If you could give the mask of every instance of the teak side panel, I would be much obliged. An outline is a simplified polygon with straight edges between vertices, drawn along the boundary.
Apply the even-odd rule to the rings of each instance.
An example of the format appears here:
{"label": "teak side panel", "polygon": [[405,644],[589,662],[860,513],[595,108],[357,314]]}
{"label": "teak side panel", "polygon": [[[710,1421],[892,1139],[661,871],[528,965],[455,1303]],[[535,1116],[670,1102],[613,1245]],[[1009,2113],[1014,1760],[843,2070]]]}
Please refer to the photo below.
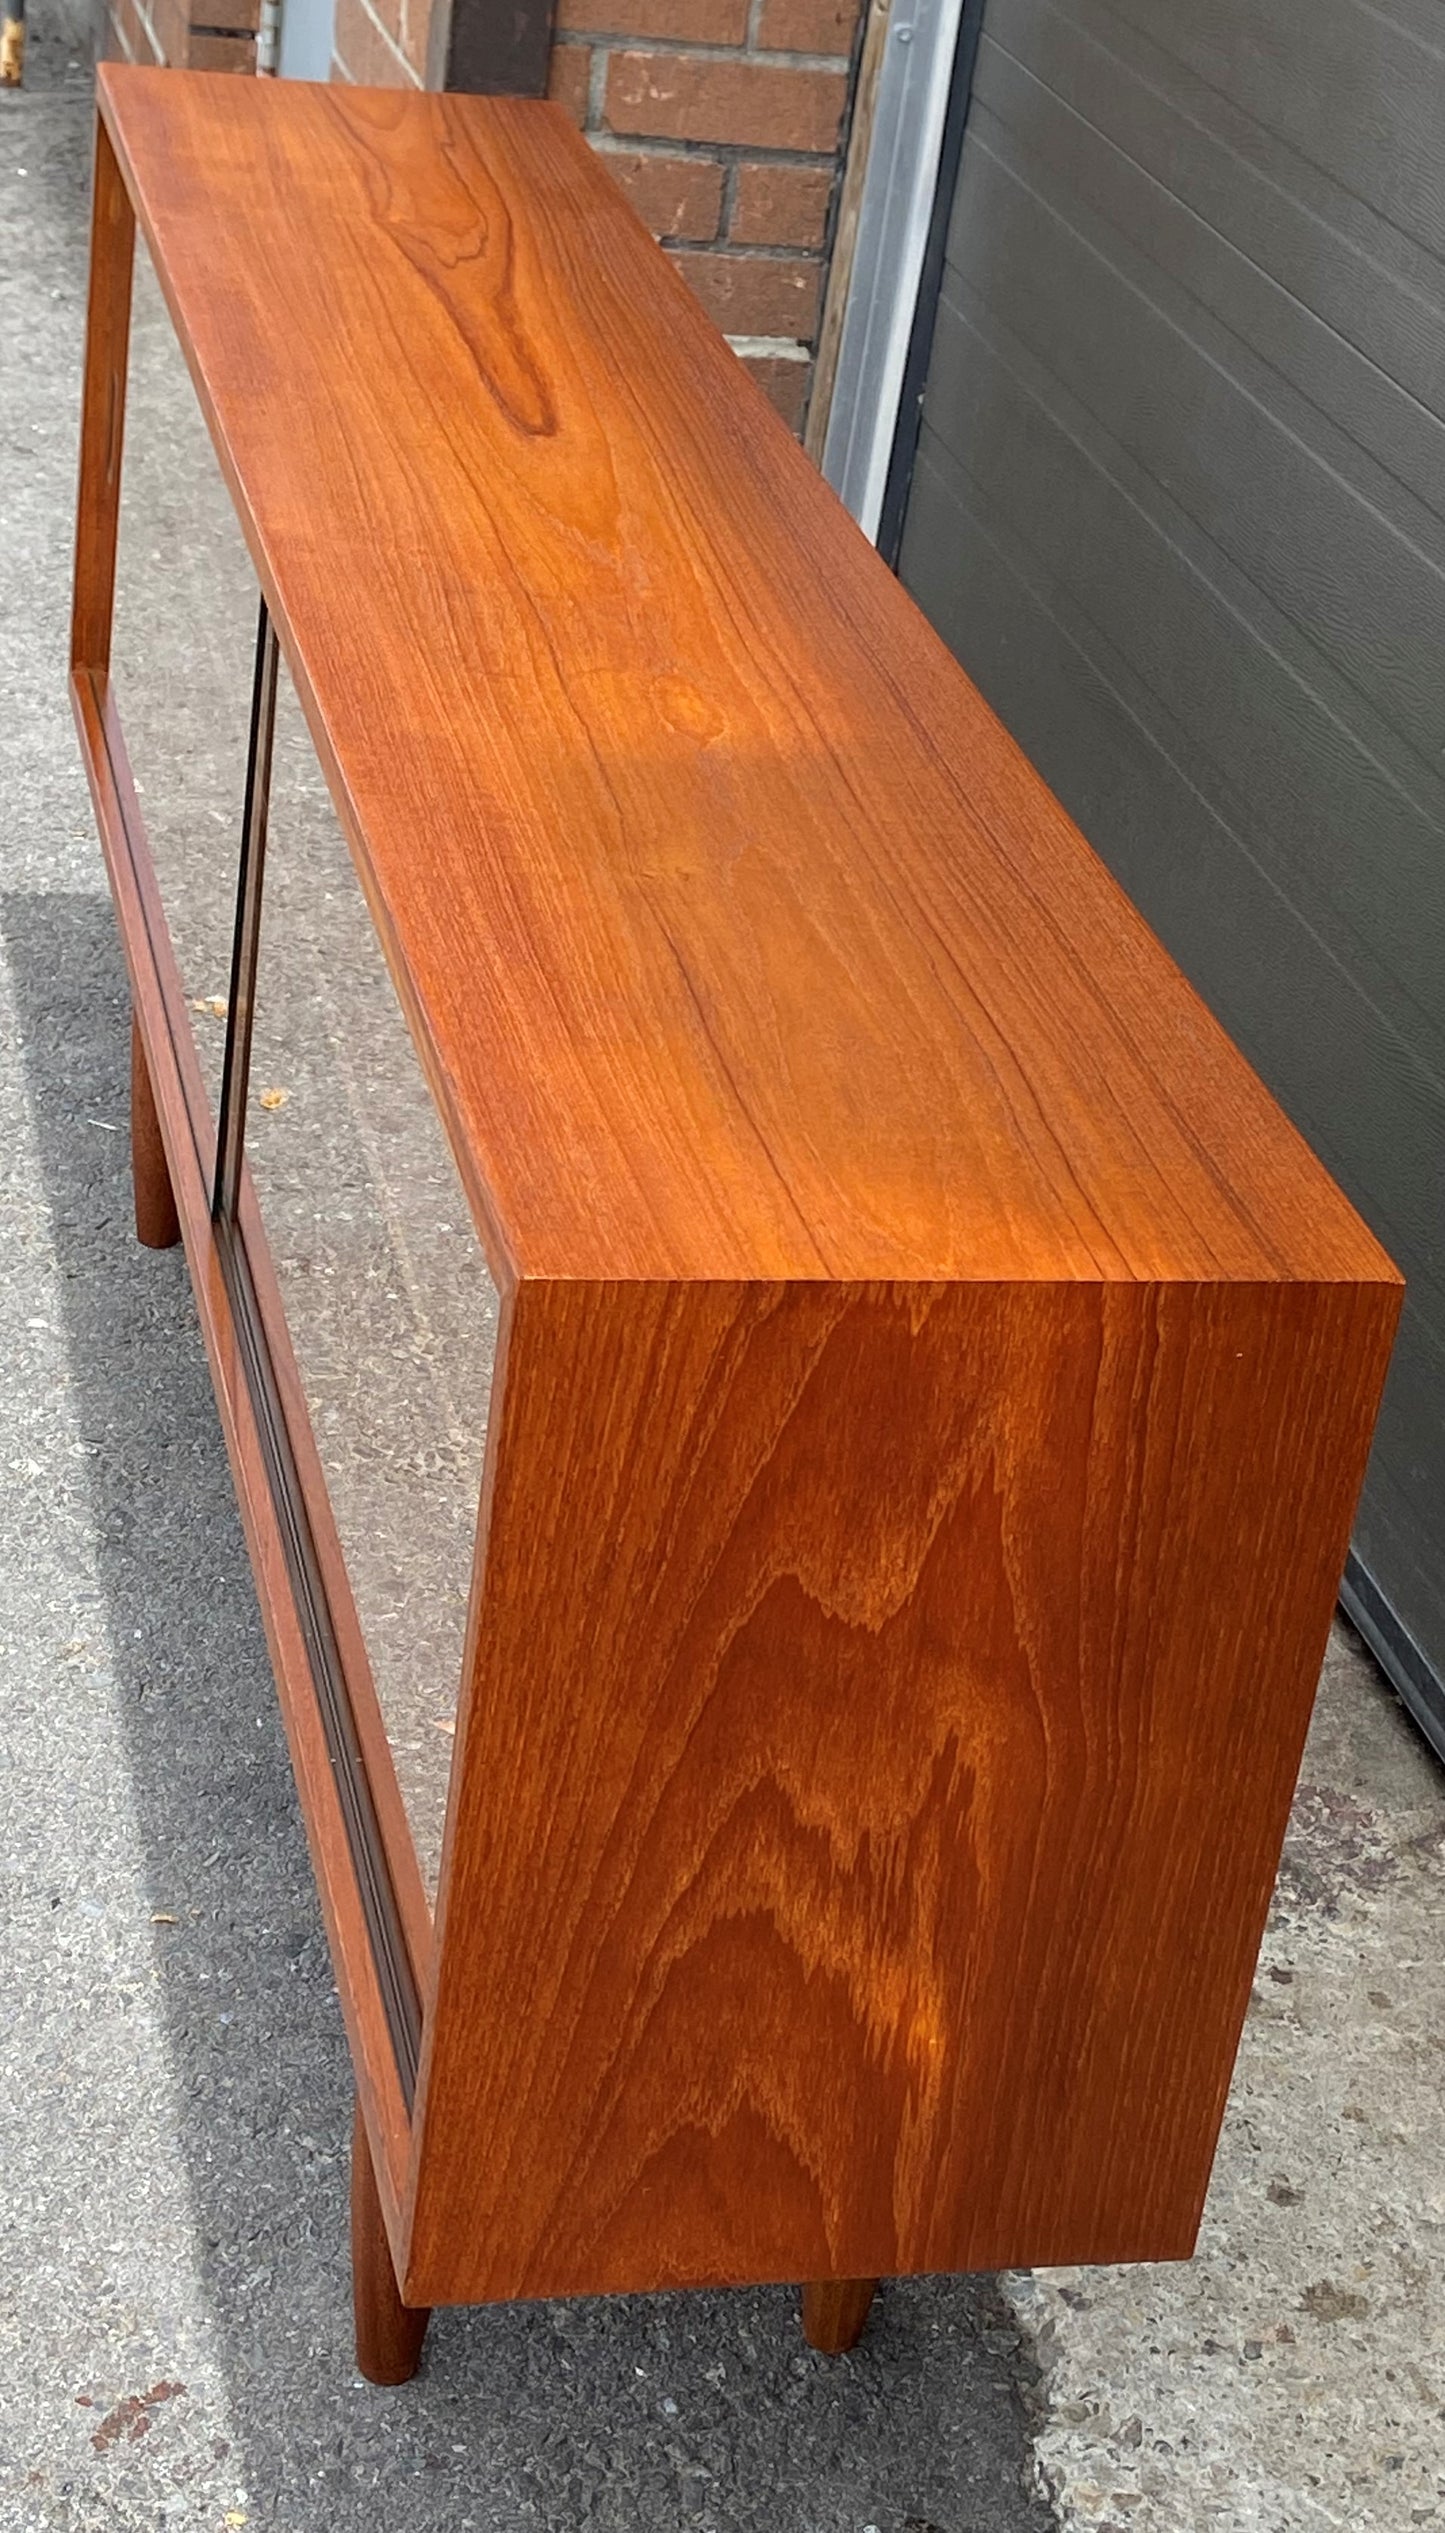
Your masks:
{"label": "teak side panel", "polygon": [[1369,1278],[1389,1273],[1376,1246],[762,398],[559,111],[530,101],[345,90],[105,67],[101,99],[402,995],[499,1274],[602,1278]]}
{"label": "teak side panel", "polygon": [[1395,1315],[1394,1291],[1312,1287],[594,1288],[524,1285],[515,1296],[437,1937],[437,1990],[421,2089],[408,2296],[415,2301],[1173,2255],[1192,2246]]}

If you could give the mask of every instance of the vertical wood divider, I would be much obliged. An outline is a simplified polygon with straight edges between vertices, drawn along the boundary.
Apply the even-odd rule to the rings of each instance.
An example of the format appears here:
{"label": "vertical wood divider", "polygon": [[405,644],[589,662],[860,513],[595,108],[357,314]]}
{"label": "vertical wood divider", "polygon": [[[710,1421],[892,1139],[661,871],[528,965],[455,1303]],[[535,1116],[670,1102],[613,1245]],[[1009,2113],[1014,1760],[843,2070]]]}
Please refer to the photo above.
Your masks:
{"label": "vertical wood divider", "polygon": [[81,426],[74,591],[71,636],[71,667],[105,673],[110,661],[134,260],[135,218],[105,124],[98,115],[96,125],[89,293]]}

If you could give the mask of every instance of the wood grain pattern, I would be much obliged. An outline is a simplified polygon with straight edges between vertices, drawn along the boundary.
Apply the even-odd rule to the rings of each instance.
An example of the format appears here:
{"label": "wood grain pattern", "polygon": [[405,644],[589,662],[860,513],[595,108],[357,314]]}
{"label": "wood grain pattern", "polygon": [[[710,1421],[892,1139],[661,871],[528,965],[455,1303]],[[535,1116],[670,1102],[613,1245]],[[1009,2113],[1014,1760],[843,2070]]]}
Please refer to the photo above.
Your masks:
{"label": "wood grain pattern", "polygon": [[1192,2246],[1392,1332],[1397,1298],[1388,1286],[1067,1284],[520,1287],[513,1299],[437,1929],[437,1987],[423,2072],[408,2296],[419,2302],[752,2278],[800,2279],[1181,2255]]}
{"label": "wood grain pattern", "polygon": [[104,121],[97,122],[93,180],[86,355],[81,417],[76,547],[71,632],[71,664],[101,671],[108,669],[113,610],[135,234],[134,214]]}
{"label": "wood grain pattern", "polygon": [[175,1246],[181,1238],[180,1223],[171,1186],[157,1106],[138,1020],[132,1019],[130,1137],[136,1233],[142,1244],[157,1250]]}
{"label": "wood grain pattern", "polygon": [[[288,1714],[402,2293],[410,2304],[752,2279],[855,2281],[913,2270],[1176,2255],[1191,2248],[1400,1295],[1393,1269],[763,403],[560,115],[545,106],[105,70],[101,104],[502,1293],[502,1328],[415,2118],[398,2125],[306,1715]],[[244,1503],[257,1475],[189,1175],[176,1188]],[[136,999],[175,1177],[176,1086],[143,976]],[[77,693],[104,822],[103,691],[81,676]],[[250,1504],[252,1554],[274,1598],[275,1528]],[[279,1672],[295,1657],[280,1603],[268,1611]]]}
{"label": "wood grain pattern", "polygon": [[258,570],[499,1276],[903,1278],[1375,1275],[1381,1255],[717,335],[558,109],[533,102],[249,82],[104,66],[100,95]]}

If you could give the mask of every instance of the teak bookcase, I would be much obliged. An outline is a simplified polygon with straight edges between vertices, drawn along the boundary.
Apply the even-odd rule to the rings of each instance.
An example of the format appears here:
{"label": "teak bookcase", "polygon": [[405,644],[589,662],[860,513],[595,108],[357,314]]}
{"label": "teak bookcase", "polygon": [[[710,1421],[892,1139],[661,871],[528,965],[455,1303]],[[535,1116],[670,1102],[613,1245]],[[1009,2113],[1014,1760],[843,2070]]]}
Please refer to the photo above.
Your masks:
{"label": "teak bookcase", "polygon": [[[798,2279],[816,2345],[847,2345],[879,2274],[1187,2255],[1194,2238],[1401,1293],[1391,1265],[756,391],[572,128],[547,104],[102,69],[74,619],[74,703],[133,983],[135,1198],[144,1241],[185,1240],[267,1628],[357,2072],[354,2239],[361,2362],[381,2380],[409,2372],[436,2303]],[[276,683],[292,680],[406,1025],[497,1292],[499,1320],[441,1857],[429,1894],[320,1440],[347,1415],[313,1416],[259,1174],[272,1151],[248,1104]],[[245,817],[227,857],[237,910],[217,1102],[118,717],[111,644],[135,224],[141,226],[263,600]],[[372,1413],[388,1363],[380,1346],[348,1413]],[[312,1171],[310,1221],[352,1219]]]}

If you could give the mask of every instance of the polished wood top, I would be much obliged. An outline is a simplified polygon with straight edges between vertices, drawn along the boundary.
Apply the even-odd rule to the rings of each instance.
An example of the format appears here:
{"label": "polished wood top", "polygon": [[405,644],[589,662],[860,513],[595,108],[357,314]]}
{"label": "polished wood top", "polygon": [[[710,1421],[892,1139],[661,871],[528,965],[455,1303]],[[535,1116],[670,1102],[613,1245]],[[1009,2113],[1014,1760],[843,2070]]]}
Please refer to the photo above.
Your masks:
{"label": "polished wood top", "polygon": [[577,133],[547,104],[104,67],[99,88],[106,118],[407,1010],[499,1275],[591,1279],[1392,1279],[1389,1263],[724,345]]}

